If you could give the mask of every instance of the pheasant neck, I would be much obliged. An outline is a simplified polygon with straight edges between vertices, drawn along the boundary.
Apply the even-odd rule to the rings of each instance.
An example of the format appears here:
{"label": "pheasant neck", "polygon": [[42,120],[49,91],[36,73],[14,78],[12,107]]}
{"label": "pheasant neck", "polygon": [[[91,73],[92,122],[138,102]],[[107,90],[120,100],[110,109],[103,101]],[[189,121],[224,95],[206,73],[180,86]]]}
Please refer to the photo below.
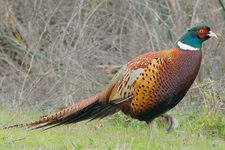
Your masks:
{"label": "pheasant neck", "polygon": [[177,45],[180,50],[184,50],[197,51],[201,49],[194,47],[193,47],[187,44],[183,43],[180,41],[179,42],[178,40]]}

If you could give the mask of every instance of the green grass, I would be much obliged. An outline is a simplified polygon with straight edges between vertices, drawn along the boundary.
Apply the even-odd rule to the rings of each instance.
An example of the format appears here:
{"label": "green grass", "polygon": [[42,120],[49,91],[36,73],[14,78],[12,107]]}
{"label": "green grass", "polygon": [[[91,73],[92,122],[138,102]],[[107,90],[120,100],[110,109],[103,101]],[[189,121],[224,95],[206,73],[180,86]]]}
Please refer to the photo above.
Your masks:
{"label": "green grass", "polygon": [[[0,139],[0,149],[71,149],[77,149],[75,150],[84,149],[133,149],[181,149],[189,150],[210,149],[224,149],[225,145],[224,139],[216,135],[209,135],[202,131],[197,132],[192,130],[197,128],[199,118],[191,118],[179,116],[173,116],[178,120],[180,125],[173,131],[169,134],[164,133],[165,127],[154,126],[153,131],[154,140],[149,142],[149,133],[147,125],[143,122],[131,119],[130,121],[125,122],[123,121],[129,118],[119,114],[112,116],[112,117],[87,123],[83,122],[73,125],[61,126],[45,131],[38,130],[30,131],[22,129],[13,129],[1,130]],[[39,113],[31,113],[26,116],[20,113],[17,115],[14,113],[8,113],[7,111],[1,110],[0,117],[0,124],[3,125],[7,123],[12,117],[17,116],[9,123],[11,124],[38,119]],[[94,128],[99,125],[101,125],[101,127],[97,129]]]}

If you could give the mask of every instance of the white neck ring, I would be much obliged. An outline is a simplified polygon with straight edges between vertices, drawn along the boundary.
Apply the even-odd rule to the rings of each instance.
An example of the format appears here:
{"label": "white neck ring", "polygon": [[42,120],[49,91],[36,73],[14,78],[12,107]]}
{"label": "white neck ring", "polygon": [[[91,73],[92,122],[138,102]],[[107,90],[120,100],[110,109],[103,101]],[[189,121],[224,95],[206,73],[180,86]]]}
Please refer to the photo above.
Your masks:
{"label": "white neck ring", "polygon": [[185,50],[196,51],[201,49],[197,48],[196,48],[189,45],[185,44],[180,41],[179,40],[177,44],[180,49]]}

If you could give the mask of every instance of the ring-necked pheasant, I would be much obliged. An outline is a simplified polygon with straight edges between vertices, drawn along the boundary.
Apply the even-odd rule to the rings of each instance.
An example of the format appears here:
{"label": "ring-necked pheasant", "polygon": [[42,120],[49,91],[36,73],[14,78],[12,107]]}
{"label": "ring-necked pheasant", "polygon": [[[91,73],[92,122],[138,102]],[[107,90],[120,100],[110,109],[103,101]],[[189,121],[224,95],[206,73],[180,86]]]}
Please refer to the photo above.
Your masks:
{"label": "ring-necked pheasant", "polygon": [[150,139],[153,139],[151,127],[151,121],[155,118],[161,115],[167,118],[171,118],[164,114],[164,113],[171,109],[178,104],[185,95],[189,89],[196,77],[200,67],[202,54],[202,43],[211,37],[217,37],[216,34],[211,31],[209,27],[205,26],[198,27],[195,27],[189,30],[177,43],[173,49],[148,53],[140,56],[134,59],[120,69],[110,82],[103,92],[54,114],[36,121],[31,121],[33,122],[10,126],[5,128],[32,126],[42,124],[34,129],[47,127],[46,129],[65,124],[75,123],[80,121],[87,120],[101,119],[109,115],[111,115],[121,110],[125,114],[129,115],[133,118],[144,121],[149,125]]}

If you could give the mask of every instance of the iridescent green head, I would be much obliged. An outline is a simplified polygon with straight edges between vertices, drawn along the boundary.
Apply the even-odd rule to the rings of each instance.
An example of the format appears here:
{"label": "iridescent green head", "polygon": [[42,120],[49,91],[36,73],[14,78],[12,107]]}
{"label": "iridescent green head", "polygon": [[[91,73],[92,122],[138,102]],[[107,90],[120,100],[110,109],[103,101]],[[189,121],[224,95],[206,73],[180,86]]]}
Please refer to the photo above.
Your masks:
{"label": "iridescent green head", "polygon": [[212,32],[210,28],[207,26],[200,26],[192,28],[177,42],[178,49],[179,47],[182,50],[200,50],[202,46],[202,43],[211,37],[215,37],[217,38],[216,34]]}

